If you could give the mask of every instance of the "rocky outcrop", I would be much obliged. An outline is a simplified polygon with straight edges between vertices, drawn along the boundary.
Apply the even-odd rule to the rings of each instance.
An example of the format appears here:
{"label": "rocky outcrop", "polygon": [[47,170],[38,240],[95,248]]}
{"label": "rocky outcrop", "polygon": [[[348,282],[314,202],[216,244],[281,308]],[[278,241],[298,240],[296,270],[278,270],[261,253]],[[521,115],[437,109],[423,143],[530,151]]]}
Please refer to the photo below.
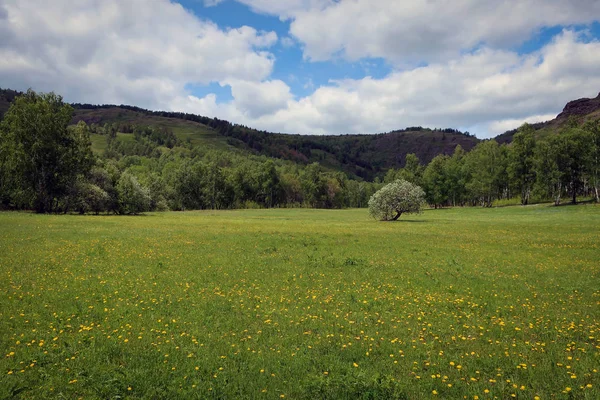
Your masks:
{"label": "rocky outcrop", "polygon": [[571,116],[584,116],[592,113],[600,109],[600,93],[597,97],[592,99],[588,98],[583,98],[576,100],[567,103],[562,112],[557,116],[556,120],[567,120]]}

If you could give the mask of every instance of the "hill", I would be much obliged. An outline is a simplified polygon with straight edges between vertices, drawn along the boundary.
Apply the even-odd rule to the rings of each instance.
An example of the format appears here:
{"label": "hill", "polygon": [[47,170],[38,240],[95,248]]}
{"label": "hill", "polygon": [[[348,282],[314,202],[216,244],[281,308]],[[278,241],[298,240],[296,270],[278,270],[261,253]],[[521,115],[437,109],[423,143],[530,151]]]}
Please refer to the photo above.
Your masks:
{"label": "hill", "polygon": [[[254,129],[215,118],[175,112],[151,111],[132,106],[115,105],[72,104],[75,109],[73,123],[80,121],[101,126],[108,124],[118,127],[118,140],[129,141],[133,126],[147,126],[171,131],[182,141],[198,147],[243,152],[277,158],[303,164],[318,162],[327,169],[342,171],[349,176],[369,180],[382,175],[390,168],[403,167],[407,153],[415,153],[423,163],[427,163],[438,154],[451,154],[458,144],[468,151],[480,142],[475,136],[452,129],[432,129],[420,127],[413,127],[380,134],[324,135],[306,135],[274,133]],[[600,118],[600,95],[593,99],[583,98],[569,102],[564,109],[554,120],[533,124],[538,136],[542,137],[559,132],[568,121],[574,120],[578,123]],[[11,90],[0,90],[0,117],[8,108],[10,103],[19,92]],[[106,148],[105,137],[92,134],[93,149],[100,154]],[[510,143],[517,130],[513,129],[494,138],[500,143]]]}
{"label": "hill", "polygon": [[14,98],[23,93],[9,89],[1,89],[0,87],[0,120],[1,120],[4,114],[8,109],[10,105],[10,104],[14,99]]}
{"label": "hill", "polygon": [[[561,113],[559,113],[555,119],[549,121],[532,124],[539,138],[560,132],[568,122],[573,121],[579,125],[583,124],[590,120],[596,120],[600,119],[600,92],[596,98],[582,98],[568,102]],[[512,141],[512,138],[518,129],[513,129],[498,136],[494,139],[499,143],[508,143]]]}
{"label": "hill", "polygon": [[404,165],[406,154],[415,153],[423,163],[427,163],[438,154],[451,154],[457,145],[461,145],[466,151],[471,149],[480,141],[475,136],[452,129],[433,129],[414,127],[382,134],[328,135],[308,135],[273,133],[254,129],[223,120],[184,113],[152,111],[130,106],[74,104],[75,110],[73,124],[81,120],[89,124],[142,125],[170,129],[182,140],[190,140],[193,145],[225,149],[237,149],[255,154],[287,160],[302,164],[317,162],[329,169],[342,171],[349,175],[369,180],[382,175],[390,168],[397,168]]}
{"label": "hill", "polygon": [[[214,129],[204,124],[190,120],[170,117],[156,116],[145,110],[137,110],[124,106],[94,107],[86,108],[76,104],[72,123],[75,124],[80,121],[84,121],[89,125],[94,124],[102,126],[106,124],[114,124],[122,129],[118,130],[127,136],[132,130],[123,127],[146,126],[172,131],[181,141],[188,142],[195,146],[201,146],[213,149],[231,149],[232,147],[228,142],[227,138],[221,135]],[[105,142],[105,137],[101,135],[92,135],[92,141],[100,140]],[[99,150],[97,147],[93,150]]]}
{"label": "hill", "polygon": [[[223,120],[190,114],[173,112],[151,111],[132,106],[112,105],[72,104],[75,109],[72,124],[80,121],[101,126],[106,124],[118,126],[118,140],[129,141],[133,126],[147,126],[172,131],[181,141],[205,148],[247,152],[254,154],[277,158],[303,164],[318,162],[327,169],[341,171],[352,177],[358,177],[369,180],[382,175],[390,168],[397,168],[404,165],[406,154],[415,153],[423,163],[427,163],[438,154],[451,154],[457,145],[461,145],[466,151],[472,148],[480,141],[475,136],[452,129],[433,129],[414,127],[381,134],[325,135],[306,135],[275,133],[257,130]],[[6,111],[10,103],[18,93],[11,90],[0,90],[0,116]],[[106,139],[101,135],[92,135],[93,150],[101,154],[106,148]]]}

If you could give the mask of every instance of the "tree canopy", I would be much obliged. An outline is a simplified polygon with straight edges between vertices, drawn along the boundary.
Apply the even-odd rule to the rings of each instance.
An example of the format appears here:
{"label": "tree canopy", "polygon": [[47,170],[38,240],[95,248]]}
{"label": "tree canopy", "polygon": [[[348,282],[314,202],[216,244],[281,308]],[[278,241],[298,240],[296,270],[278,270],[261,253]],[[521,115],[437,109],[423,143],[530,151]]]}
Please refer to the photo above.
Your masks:
{"label": "tree canopy", "polygon": [[80,124],[73,129],[69,128],[73,109],[54,93],[38,94],[30,90],[25,94],[16,98],[5,115],[0,125],[0,186],[3,196],[2,200],[24,208],[31,208],[39,212],[52,212],[57,208],[59,197],[66,195],[77,176],[87,173],[93,164],[89,135],[85,124]]}
{"label": "tree canopy", "polygon": [[385,221],[396,220],[403,214],[414,213],[419,213],[425,201],[425,193],[422,188],[405,180],[400,179],[386,185],[374,194],[368,202],[369,212],[374,218]]}

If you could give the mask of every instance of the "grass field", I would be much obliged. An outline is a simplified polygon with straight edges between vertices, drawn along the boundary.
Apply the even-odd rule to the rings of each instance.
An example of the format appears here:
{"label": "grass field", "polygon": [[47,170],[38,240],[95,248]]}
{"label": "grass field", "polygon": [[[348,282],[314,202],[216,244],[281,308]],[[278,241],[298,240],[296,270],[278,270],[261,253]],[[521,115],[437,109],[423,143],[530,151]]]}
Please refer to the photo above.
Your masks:
{"label": "grass field", "polygon": [[600,206],[589,205],[573,207],[536,206],[477,209],[430,210],[391,224],[369,220],[366,210],[261,210],[148,214],[144,216],[58,216],[0,212],[0,371],[0,398],[142,398],[297,399],[340,398],[595,399],[600,399]]}

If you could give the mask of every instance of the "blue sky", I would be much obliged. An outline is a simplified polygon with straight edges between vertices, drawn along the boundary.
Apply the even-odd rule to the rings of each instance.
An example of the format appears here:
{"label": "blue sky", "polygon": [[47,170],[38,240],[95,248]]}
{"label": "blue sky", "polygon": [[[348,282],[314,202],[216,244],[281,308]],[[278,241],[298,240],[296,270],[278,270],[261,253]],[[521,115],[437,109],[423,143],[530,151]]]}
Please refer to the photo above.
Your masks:
{"label": "blue sky", "polygon": [[[388,74],[391,70],[390,66],[383,58],[366,58],[357,62],[348,62],[342,59],[324,62],[312,62],[304,59],[300,44],[289,36],[290,20],[283,20],[276,16],[252,11],[249,6],[233,1],[225,1],[213,6],[205,6],[202,1],[194,0],[187,0],[178,2],[199,17],[209,20],[217,24],[222,28],[238,28],[245,25],[253,27],[258,30],[275,32],[280,39],[285,38],[292,39],[292,45],[285,44],[280,40],[272,50],[277,60],[271,77],[286,82],[296,96],[306,96],[313,92],[316,87],[329,84],[330,80],[351,79],[360,79],[366,76],[381,78]],[[195,96],[204,96],[210,93],[215,93],[219,103],[232,101],[231,89],[227,86],[222,86],[217,83],[207,85],[193,85],[188,88]]]}
{"label": "blue sky", "polygon": [[416,125],[467,130],[482,138],[491,137],[525,123],[552,119],[570,99],[596,96],[600,90],[600,1],[518,0],[507,2],[419,0],[403,1],[375,0],[157,0],[79,0],[75,6],[68,0],[0,0],[0,83],[0,87],[59,92],[67,101],[80,102],[129,104],[153,109],[182,111],[219,118],[270,131],[306,134],[379,133]]}

